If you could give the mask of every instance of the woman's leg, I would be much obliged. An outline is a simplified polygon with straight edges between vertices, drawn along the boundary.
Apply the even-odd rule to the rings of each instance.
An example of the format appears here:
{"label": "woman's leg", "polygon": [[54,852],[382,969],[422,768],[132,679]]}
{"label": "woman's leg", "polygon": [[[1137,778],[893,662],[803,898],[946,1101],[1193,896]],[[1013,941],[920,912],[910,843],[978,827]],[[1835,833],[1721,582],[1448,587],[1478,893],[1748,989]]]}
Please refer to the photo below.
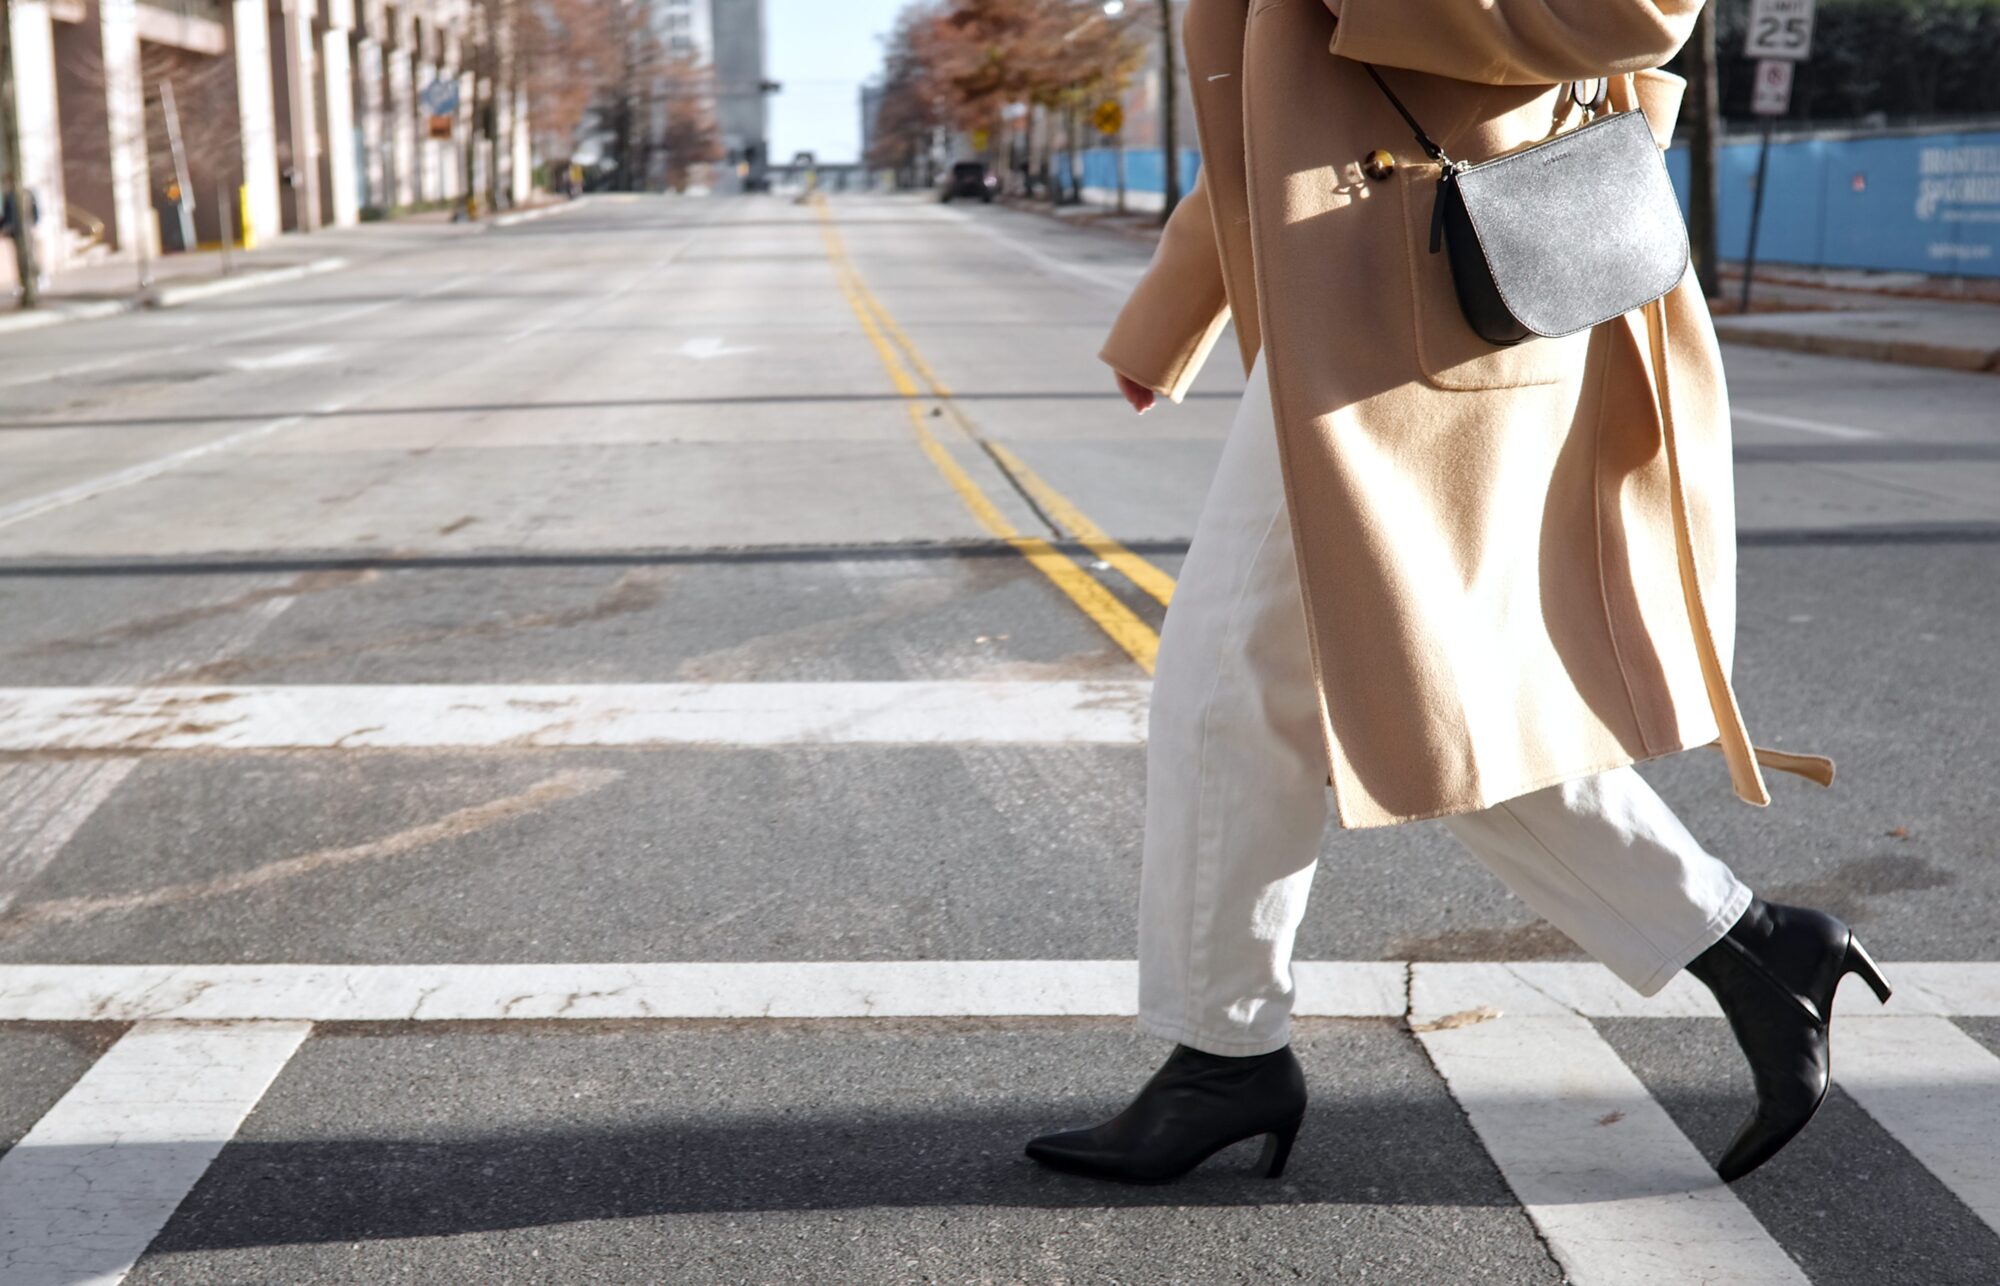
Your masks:
{"label": "woman's leg", "polygon": [[1653,995],[1695,957],[1722,938],[1750,904],[1752,894],[1727,865],[1704,850],[1666,804],[1633,768],[1626,767],[1549,787],[1475,812],[1445,819],[1446,827],[1515,894],[1641,994]]}
{"label": "woman's leg", "polygon": [[1261,356],[1253,370],[1196,529],[1161,636],[1150,717],[1146,816],[1139,923],[1140,1023],[1146,1030],[1208,1053],[1240,1057],[1276,1050],[1288,1043],[1292,987],[1289,962],[1328,816],[1325,754],[1267,383]]}
{"label": "woman's leg", "polygon": [[1148,793],[1139,933],[1141,1026],[1178,1045],[1123,1112],[1097,1125],[1040,1136],[1027,1143],[1027,1155],[1053,1168],[1105,1179],[1156,1183],[1176,1178],[1228,1144],[1262,1135],[1268,1141],[1259,1168],[1270,1178],[1281,1174],[1307,1104],[1305,1077],[1289,1046],[1290,956],[1328,814],[1318,709],[1262,361],[1255,365],[1167,615],[1155,675],[1148,756]]}
{"label": "woman's leg", "polygon": [[[1260,358],[1248,384],[1167,616],[1157,665],[1148,750],[1148,790],[1139,936],[1141,1026],[1208,1053],[1239,1056],[1267,1052],[1287,1044],[1292,996],[1290,957],[1328,815],[1316,696],[1268,391]],[[1634,769],[1624,768],[1554,786],[1446,822],[1446,826],[1520,898],[1640,992],[1650,995],[1724,934],[1749,905],[1751,893],[1720,860],[1707,853]]]}

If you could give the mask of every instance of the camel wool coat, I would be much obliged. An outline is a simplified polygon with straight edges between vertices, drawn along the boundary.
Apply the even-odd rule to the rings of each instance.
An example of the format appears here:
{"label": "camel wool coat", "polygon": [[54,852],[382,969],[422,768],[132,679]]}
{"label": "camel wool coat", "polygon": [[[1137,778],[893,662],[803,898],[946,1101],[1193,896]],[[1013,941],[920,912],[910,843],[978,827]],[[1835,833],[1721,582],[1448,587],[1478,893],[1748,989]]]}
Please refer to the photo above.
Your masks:
{"label": "camel wool coat", "polygon": [[[1701,0],[1189,0],[1183,34],[1204,165],[1100,354],[1115,370],[1178,401],[1232,316],[1246,369],[1264,348],[1339,822],[1357,828],[1470,811],[1556,783],[1703,744],[1719,743],[1741,798],[1768,803],[1758,763],[1831,783],[1831,762],[1752,747],[1728,679],[1734,634],[1735,540],[1729,411],[1713,328],[1692,272],[1659,304],[1576,335],[1492,348],[1462,320],[1445,256],[1428,252],[1437,171],[1361,65],[1372,63],[1453,160],[1482,161],[1581,122],[1557,86],[1608,75],[1613,108],[1644,111],[1662,147],[1672,133],[1683,82],[1657,70],[1690,35]],[[1387,178],[1370,178],[1360,163],[1376,148],[1397,158]]]}

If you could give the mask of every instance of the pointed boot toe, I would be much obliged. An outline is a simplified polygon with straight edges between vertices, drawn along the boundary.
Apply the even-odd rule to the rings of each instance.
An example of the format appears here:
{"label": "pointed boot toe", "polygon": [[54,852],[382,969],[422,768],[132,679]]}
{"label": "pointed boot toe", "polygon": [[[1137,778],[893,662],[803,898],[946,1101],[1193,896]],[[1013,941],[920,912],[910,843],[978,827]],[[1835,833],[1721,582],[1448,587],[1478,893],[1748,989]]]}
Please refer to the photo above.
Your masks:
{"label": "pointed boot toe", "polygon": [[1718,1176],[1726,1183],[1734,1182],[1755,1170],[1773,1157],[1810,1122],[1824,1098],[1824,1094],[1809,1107],[1772,1121],[1759,1111],[1743,1124],[1715,1167]]}
{"label": "pointed boot toe", "polygon": [[1043,1135],[1028,1142],[1024,1150],[1028,1157],[1048,1167],[1074,1173],[1088,1173],[1094,1163],[1100,1161],[1103,1150],[1094,1140],[1094,1132],[1087,1129],[1077,1129]]}

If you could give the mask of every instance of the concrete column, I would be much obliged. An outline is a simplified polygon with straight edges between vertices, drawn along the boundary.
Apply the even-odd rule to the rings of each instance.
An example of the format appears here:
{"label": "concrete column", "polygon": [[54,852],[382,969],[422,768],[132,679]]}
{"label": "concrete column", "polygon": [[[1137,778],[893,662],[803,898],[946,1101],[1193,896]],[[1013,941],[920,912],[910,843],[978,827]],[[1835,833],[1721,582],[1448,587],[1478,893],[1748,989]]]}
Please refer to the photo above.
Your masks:
{"label": "concrete column", "polygon": [[385,163],[385,95],[383,50],[379,40],[371,35],[359,41],[360,116],[368,203],[382,208],[392,203],[389,185],[389,168]]}
{"label": "concrete column", "polygon": [[492,161],[496,168],[496,181],[494,186],[498,200],[513,204],[511,177],[513,170],[513,151],[511,136],[513,115],[511,94],[497,83],[493,86],[494,100],[495,132]]}
{"label": "concrete column", "polygon": [[526,90],[517,90],[514,95],[508,133],[512,155],[512,165],[510,175],[510,192],[513,203],[518,206],[526,202],[532,193],[533,166]]}
{"label": "concrete column", "polygon": [[328,7],[328,29],[324,34],[320,59],[326,112],[327,167],[332,221],[337,226],[349,226],[359,222],[359,198],[355,135],[353,77],[349,49],[354,18],[351,0],[330,0]]}
{"label": "concrete column", "polygon": [[13,0],[11,24],[23,178],[37,204],[41,216],[35,227],[37,264],[44,273],[60,270],[67,260],[66,207],[60,139],[53,23],[47,0]]}
{"label": "concrete column", "polygon": [[270,37],[265,0],[232,0],[232,8],[245,197],[245,240],[251,244],[277,236],[281,229],[280,180],[276,149],[276,119],[272,85]]}
{"label": "concrete column", "polygon": [[412,78],[413,56],[407,46],[408,28],[406,24],[399,34],[399,45],[389,51],[389,135],[392,176],[390,188],[394,195],[388,205],[410,205],[417,200],[415,134]]}
{"label": "concrete column", "polygon": [[289,182],[282,198],[282,211],[290,227],[300,231],[312,231],[320,225],[320,160],[316,84],[318,60],[311,28],[316,5],[310,0],[274,0],[271,12],[279,27],[273,77],[279,96],[281,154],[288,160]]}
{"label": "concrete column", "polygon": [[100,33],[107,118],[109,173],[113,209],[110,213],[116,248],[129,255],[143,244],[147,254],[157,254],[159,243],[159,226],[150,205],[147,176],[147,147],[144,88],[142,81],[136,0],[100,0]]}

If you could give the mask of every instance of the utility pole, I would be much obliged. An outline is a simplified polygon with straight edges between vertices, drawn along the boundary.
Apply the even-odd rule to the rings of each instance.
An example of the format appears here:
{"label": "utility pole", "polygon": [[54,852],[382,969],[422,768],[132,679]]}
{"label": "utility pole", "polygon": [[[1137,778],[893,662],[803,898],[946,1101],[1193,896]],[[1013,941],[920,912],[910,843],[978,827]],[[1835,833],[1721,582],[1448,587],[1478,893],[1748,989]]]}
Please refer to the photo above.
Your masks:
{"label": "utility pole", "polygon": [[465,32],[459,46],[458,71],[461,84],[469,76],[471,83],[471,97],[464,114],[465,127],[461,158],[464,218],[468,222],[476,221],[482,212],[478,187],[478,160],[481,131],[482,50],[489,33],[485,30],[486,12],[483,6],[467,7]]}
{"label": "utility pole", "polygon": [[1689,82],[1686,94],[1690,164],[1689,227],[1692,255],[1699,284],[1705,297],[1718,298],[1721,292],[1717,238],[1719,199],[1719,146],[1720,120],[1715,3],[1701,8],[1692,38],[1687,46]]}
{"label": "utility pole", "polygon": [[1170,217],[1181,196],[1179,169],[1177,120],[1178,86],[1174,12],[1174,0],[1159,0],[1162,35],[1162,69],[1163,93],[1161,107],[1161,126],[1164,156],[1162,224]]}
{"label": "utility pole", "polygon": [[0,148],[4,148],[9,174],[7,191],[13,208],[12,238],[20,287],[20,307],[27,309],[38,306],[40,293],[34,233],[35,217],[22,159],[14,66],[11,0],[0,0]]}
{"label": "utility pole", "polygon": [[479,59],[485,82],[484,107],[478,121],[486,144],[484,177],[486,184],[486,207],[491,213],[501,209],[499,177],[501,162],[498,123],[501,103],[506,93],[504,33],[505,20],[501,6],[496,0],[485,0],[484,46]]}

